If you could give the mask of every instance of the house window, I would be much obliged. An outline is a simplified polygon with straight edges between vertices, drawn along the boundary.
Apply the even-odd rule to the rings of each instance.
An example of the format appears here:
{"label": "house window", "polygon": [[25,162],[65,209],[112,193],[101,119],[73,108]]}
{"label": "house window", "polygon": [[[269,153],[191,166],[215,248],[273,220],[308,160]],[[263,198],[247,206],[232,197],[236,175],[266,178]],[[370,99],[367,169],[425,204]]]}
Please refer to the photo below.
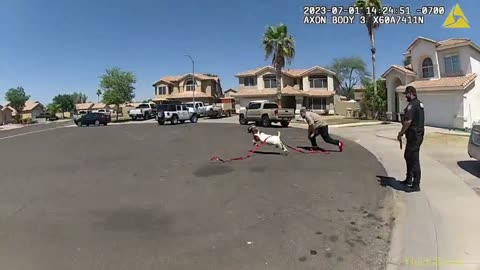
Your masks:
{"label": "house window", "polygon": [[307,109],[314,110],[327,110],[327,98],[305,98],[306,101],[304,105]]}
{"label": "house window", "polygon": [[423,78],[430,78],[434,77],[433,64],[431,58],[425,58],[422,63],[422,72]]}
{"label": "house window", "polygon": [[309,79],[310,84],[310,88],[327,88],[327,77],[323,76],[310,76]]}
{"label": "house window", "polygon": [[247,77],[245,78],[244,79],[244,86],[253,86],[257,85],[257,81],[255,77]]}
{"label": "house window", "polygon": [[457,55],[453,55],[451,56],[447,56],[444,58],[445,66],[445,71],[446,75],[459,75],[461,72],[459,62],[459,56]]}
{"label": "house window", "polygon": [[158,86],[158,91],[157,95],[166,95],[167,93],[167,87],[165,86],[160,86],[159,88]]}
{"label": "house window", "polygon": [[188,80],[187,82],[186,80],[185,87],[186,91],[195,91],[195,87],[194,82],[193,80]]}
{"label": "house window", "polygon": [[264,88],[276,88],[277,86],[276,80],[276,76],[274,75],[265,75],[264,77],[263,75],[264,84]]}

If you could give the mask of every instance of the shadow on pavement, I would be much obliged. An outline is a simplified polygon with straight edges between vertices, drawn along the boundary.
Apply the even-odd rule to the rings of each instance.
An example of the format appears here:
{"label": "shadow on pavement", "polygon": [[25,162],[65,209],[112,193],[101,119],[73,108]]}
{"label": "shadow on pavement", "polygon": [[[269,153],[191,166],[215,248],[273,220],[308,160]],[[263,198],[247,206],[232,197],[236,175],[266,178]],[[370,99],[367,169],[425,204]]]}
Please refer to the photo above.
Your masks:
{"label": "shadow on pavement", "polygon": [[398,180],[392,177],[384,176],[378,176],[377,174],[377,180],[382,187],[386,187],[388,186],[394,189],[399,191],[410,192],[411,190],[410,188],[403,184]]}
{"label": "shadow on pavement", "polygon": [[478,178],[480,178],[480,161],[474,160],[467,160],[465,161],[459,161],[457,162],[458,166],[469,173]]}
{"label": "shadow on pavement", "polygon": [[319,148],[315,149],[313,147],[309,146],[297,146],[296,148],[302,149],[308,151],[312,151],[329,152],[339,152],[339,150],[327,150],[323,148]]}

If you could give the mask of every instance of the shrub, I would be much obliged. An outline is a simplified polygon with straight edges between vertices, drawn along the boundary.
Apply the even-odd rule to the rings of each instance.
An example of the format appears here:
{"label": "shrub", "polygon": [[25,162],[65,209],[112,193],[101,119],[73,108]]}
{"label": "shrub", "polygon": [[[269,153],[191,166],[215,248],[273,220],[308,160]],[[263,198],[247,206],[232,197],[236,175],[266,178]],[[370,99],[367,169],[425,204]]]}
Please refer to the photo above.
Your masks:
{"label": "shrub", "polygon": [[377,95],[374,94],[374,88],[372,82],[366,82],[365,87],[364,97],[360,104],[361,109],[361,113],[368,118],[373,118],[379,113],[385,113],[387,109],[387,104],[386,100],[387,94],[386,84],[385,80],[377,80]]}

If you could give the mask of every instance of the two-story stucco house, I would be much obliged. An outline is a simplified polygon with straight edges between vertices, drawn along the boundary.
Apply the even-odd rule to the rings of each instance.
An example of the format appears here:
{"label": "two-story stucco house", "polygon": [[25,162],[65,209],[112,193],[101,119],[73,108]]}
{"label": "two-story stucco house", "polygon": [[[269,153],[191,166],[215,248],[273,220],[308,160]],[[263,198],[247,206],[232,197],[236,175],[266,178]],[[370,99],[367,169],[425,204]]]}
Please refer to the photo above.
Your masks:
{"label": "two-story stucco house", "polygon": [[211,103],[215,102],[217,98],[221,97],[222,91],[219,77],[199,73],[195,73],[195,80],[193,80],[192,74],[188,74],[177,76],[166,76],[157,81],[153,84],[155,95],[153,101],[158,103],[159,102],[170,100],[176,100],[184,102],[192,101],[194,95],[196,101],[202,101],[207,103]]}
{"label": "two-story stucco house", "polygon": [[462,129],[471,127],[472,122],[480,119],[480,82],[479,78],[480,68],[480,47],[468,39],[457,38],[440,41],[419,37],[408,47],[404,55],[411,58],[411,64],[407,66],[392,65],[382,76],[387,79],[387,99],[388,111],[392,113],[395,119],[399,119],[407,103],[402,93],[406,86],[414,86],[417,90],[418,97],[423,103],[425,107],[425,124],[431,126]]}
{"label": "two-story stucco house", "polygon": [[[315,66],[308,69],[287,69],[282,71],[281,83],[282,87],[282,107],[287,108],[295,108],[297,115],[302,107],[324,113],[334,113],[334,96],[339,87],[339,82],[334,72],[319,66]],[[239,80],[239,86],[236,93],[232,93],[231,96],[236,98],[236,108],[237,112],[241,109],[246,107],[250,101],[254,100],[265,99],[276,101],[276,72],[274,68],[269,66],[259,68],[239,73],[235,75]]]}

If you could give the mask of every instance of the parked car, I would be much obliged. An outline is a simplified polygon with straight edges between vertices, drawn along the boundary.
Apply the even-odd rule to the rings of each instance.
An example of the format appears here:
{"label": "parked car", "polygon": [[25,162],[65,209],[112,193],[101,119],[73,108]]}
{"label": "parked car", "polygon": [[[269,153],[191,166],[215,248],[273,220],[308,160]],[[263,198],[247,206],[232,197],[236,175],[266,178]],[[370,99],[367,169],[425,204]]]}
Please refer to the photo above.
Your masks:
{"label": "parked car", "polygon": [[81,110],[79,111],[78,112],[74,114],[73,118],[74,122],[76,121],[85,115],[91,112],[88,112],[90,111]]}
{"label": "parked car", "polygon": [[91,113],[85,114],[80,118],[78,120],[74,120],[75,124],[80,127],[85,125],[86,126],[93,125],[97,126],[104,125],[106,126],[110,121],[111,123],[111,118],[109,115],[102,113],[95,113]]}
{"label": "parked car", "polygon": [[194,112],[190,112],[185,104],[162,104],[157,107],[158,114],[156,118],[159,125],[164,125],[168,121],[173,125],[180,123],[184,123],[187,119],[192,123],[196,123],[198,120],[198,114]]}
{"label": "parked car", "polygon": [[206,112],[206,115],[211,118],[215,118],[224,117],[228,116],[229,118],[234,112],[235,114],[235,102],[234,98],[220,98],[218,103],[214,103],[210,109]]}
{"label": "parked car", "polygon": [[288,127],[289,123],[295,116],[294,109],[279,109],[278,104],[273,102],[267,101],[252,101],[247,105],[246,109],[240,110],[239,116],[239,120],[240,124],[245,125],[249,123],[250,121],[254,121],[260,125],[265,127],[269,127],[272,123],[276,123],[280,122],[283,127]]}
{"label": "parked car", "polygon": [[91,112],[98,113],[102,113],[111,115],[111,111],[107,109],[97,109],[99,110],[94,110]]}
{"label": "parked car", "polygon": [[468,148],[468,153],[471,158],[476,158],[474,159],[480,160],[480,123],[477,123],[473,124],[469,141]]}
{"label": "parked car", "polygon": [[138,118],[142,118],[145,120],[147,120],[151,118],[154,118],[157,113],[157,105],[153,103],[140,103],[136,108],[129,111],[129,115],[132,119],[133,120],[137,120]]}
{"label": "parked car", "polygon": [[54,114],[50,114],[47,118],[48,121],[56,121],[60,119]]}
{"label": "parked car", "polygon": [[197,113],[199,117],[203,117],[207,115],[207,113],[212,107],[212,105],[208,105],[202,102],[196,101],[195,103],[193,102],[186,102],[185,104],[188,108],[191,114],[192,113],[196,112]]}

